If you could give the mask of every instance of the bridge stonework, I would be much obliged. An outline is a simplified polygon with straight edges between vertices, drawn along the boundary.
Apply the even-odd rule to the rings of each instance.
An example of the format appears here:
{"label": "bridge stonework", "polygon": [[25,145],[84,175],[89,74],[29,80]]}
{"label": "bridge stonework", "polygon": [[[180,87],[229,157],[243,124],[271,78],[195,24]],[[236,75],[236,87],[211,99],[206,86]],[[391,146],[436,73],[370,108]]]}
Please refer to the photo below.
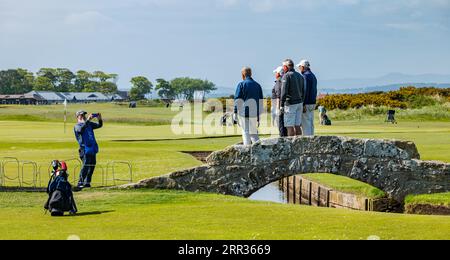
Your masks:
{"label": "bridge stonework", "polygon": [[163,176],[141,181],[135,184],[125,185],[121,188],[138,188],[173,189],[197,192],[208,192],[247,197],[266,185],[285,177],[305,173],[329,173],[341,175],[370,184],[384,191],[392,198],[400,202],[409,194],[424,194],[446,192],[450,190],[450,164],[441,162],[421,161],[416,145],[411,142],[392,140],[359,139],[330,136],[279,138],[261,140],[252,146],[235,145],[224,150],[215,152],[208,157],[206,165],[173,173]]}

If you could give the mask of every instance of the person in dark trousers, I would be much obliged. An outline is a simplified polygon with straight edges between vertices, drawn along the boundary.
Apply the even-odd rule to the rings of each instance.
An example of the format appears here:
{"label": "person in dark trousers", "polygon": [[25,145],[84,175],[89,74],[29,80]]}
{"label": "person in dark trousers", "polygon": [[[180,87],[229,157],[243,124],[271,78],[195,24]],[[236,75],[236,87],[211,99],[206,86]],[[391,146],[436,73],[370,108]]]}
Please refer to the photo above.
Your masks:
{"label": "person in dark trousers", "polygon": [[281,98],[282,80],[281,80],[284,74],[283,67],[281,66],[274,70],[274,71],[276,79],[274,87],[272,91],[272,111],[272,115],[274,118],[275,123],[279,130],[280,137],[286,137],[288,136],[287,132],[287,128],[284,125],[284,114],[280,113],[280,108],[281,104],[280,100]]}
{"label": "person in dark trousers", "polygon": [[261,86],[252,77],[252,70],[248,67],[244,67],[241,72],[243,81],[239,83],[236,89],[235,100],[234,117],[242,129],[243,142],[245,146],[249,146],[259,141],[258,129],[260,121],[260,115],[263,109],[263,92]]}
{"label": "person in dark trousers", "polygon": [[[87,112],[83,111],[78,111],[76,115],[78,122],[75,126],[74,129],[75,136],[79,144],[79,156],[83,163],[82,168],[80,172],[79,181],[77,186],[78,190],[85,188],[91,188],[91,183],[92,177],[95,169],[96,163],[96,156],[99,151],[99,148],[95,137],[94,130],[104,127],[103,126],[102,114],[91,114],[87,116]],[[91,122],[94,118],[98,118],[98,123]]]}

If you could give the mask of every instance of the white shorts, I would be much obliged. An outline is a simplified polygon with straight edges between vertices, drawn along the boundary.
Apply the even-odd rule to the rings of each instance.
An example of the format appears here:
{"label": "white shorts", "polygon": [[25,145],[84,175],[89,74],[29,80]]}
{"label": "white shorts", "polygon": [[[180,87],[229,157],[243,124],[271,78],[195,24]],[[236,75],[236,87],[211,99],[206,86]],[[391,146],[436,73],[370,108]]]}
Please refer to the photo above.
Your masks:
{"label": "white shorts", "polygon": [[315,135],[314,122],[314,113],[316,106],[317,105],[306,105],[306,111],[307,112],[303,113],[302,121],[302,125],[303,135],[306,136],[313,136]]}
{"label": "white shorts", "polygon": [[304,103],[300,103],[300,104],[291,105],[285,107],[285,112],[284,117],[285,127],[290,127],[301,126],[302,124],[303,104]]}

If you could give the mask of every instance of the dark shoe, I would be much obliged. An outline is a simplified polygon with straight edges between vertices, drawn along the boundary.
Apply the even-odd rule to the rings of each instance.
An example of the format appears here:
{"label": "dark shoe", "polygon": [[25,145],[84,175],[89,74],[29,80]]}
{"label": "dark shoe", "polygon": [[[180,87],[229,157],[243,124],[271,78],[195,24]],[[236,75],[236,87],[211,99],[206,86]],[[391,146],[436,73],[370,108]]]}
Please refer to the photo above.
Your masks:
{"label": "dark shoe", "polygon": [[85,183],[84,188],[91,188],[91,184],[86,184]]}
{"label": "dark shoe", "polygon": [[64,212],[56,210],[57,209],[52,209],[51,214],[52,217],[59,217],[64,216]]}
{"label": "dark shoe", "polygon": [[72,188],[72,191],[75,192],[81,192],[83,190],[84,186],[76,186]]}

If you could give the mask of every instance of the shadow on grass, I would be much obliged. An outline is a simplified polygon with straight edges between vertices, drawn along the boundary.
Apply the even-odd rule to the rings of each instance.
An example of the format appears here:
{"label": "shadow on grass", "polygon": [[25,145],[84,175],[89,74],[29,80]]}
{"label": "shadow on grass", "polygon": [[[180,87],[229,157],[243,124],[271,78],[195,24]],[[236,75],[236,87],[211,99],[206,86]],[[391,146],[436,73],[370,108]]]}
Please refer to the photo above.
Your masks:
{"label": "shadow on grass", "polygon": [[113,210],[109,210],[107,211],[98,211],[88,212],[84,212],[78,213],[74,215],[65,215],[65,217],[82,217],[87,216],[100,215],[110,213],[116,212]]}
{"label": "shadow on grass", "polygon": [[25,192],[35,192],[42,193],[46,192],[46,188],[35,188],[29,187],[31,188],[21,187],[0,187],[0,192],[18,192],[16,193]]}

